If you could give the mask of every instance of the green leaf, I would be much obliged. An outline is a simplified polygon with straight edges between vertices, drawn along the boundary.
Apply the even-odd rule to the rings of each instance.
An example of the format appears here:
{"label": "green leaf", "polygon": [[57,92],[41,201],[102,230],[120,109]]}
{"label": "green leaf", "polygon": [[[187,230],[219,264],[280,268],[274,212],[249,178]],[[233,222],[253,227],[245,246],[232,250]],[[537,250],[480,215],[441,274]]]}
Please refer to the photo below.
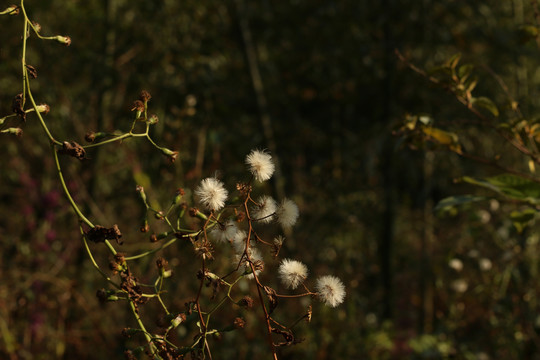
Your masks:
{"label": "green leaf", "polygon": [[535,218],[537,211],[529,208],[524,210],[518,211],[518,210],[511,212],[510,217],[518,233],[522,233],[523,229]]}
{"label": "green leaf", "polygon": [[483,201],[488,199],[487,197],[471,195],[461,195],[457,196],[453,196],[445,198],[438,202],[434,209],[435,211],[448,210],[452,208],[467,204],[474,202]]}
{"label": "green leaf", "polygon": [[477,98],[472,98],[471,101],[472,105],[476,108],[482,108],[492,113],[495,117],[499,117],[499,112],[497,107],[489,98],[485,97],[479,97]]}
{"label": "green leaf", "polygon": [[444,64],[445,66],[450,68],[453,69],[456,67],[459,62],[460,58],[461,60],[461,55],[462,54],[458,53],[449,58]]}
{"label": "green leaf", "polygon": [[484,180],[475,179],[470,177],[463,177],[462,180],[468,183],[486,188],[505,196],[511,198],[524,201],[530,204],[540,204],[540,184],[529,179],[513,174],[502,174],[497,176],[488,178]]}
{"label": "green leaf", "polygon": [[457,134],[436,128],[430,127],[423,127],[422,130],[430,139],[442,145],[448,146],[450,150],[454,151],[459,154],[463,153],[462,152],[461,146],[459,142],[459,138]]}
{"label": "green leaf", "polygon": [[465,65],[461,65],[458,69],[458,75],[462,83],[463,82],[470,76],[470,75],[474,67],[472,64],[463,64]]}

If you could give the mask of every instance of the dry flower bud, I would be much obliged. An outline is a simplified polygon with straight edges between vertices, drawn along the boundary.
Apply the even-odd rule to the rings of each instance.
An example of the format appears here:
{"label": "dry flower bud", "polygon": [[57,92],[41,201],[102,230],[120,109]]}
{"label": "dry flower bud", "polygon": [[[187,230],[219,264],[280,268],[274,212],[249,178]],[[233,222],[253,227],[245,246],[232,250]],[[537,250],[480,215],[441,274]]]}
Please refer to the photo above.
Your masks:
{"label": "dry flower bud", "polygon": [[140,197],[142,201],[146,204],[146,200],[147,200],[145,192],[143,186],[137,185],[136,187],[136,191],[138,192]]}
{"label": "dry flower bud", "polygon": [[251,309],[252,308],[254,303],[253,299],[249,296],[245,295],[238,303],[238,305],[243,307],[247,309]]}
{"label": "dry flower bud", "polygon": [[15,96],[12,102],[12,111],[20,117],[24,121],[26,121],[26,114],[24,110],[23,109],[23,94],[21,93]]}
{"label": "dry flower bud", "polygon": [[176,316],[176,317],[171,320],[171,325],[175,328],[182,323],[185,322],[187,317],[186,316],[184,313],[181,313]]}
{"label": "dry flower bud", "polygon": [[139,96],[139,98],[142,102],[146,102],[151,99],[151,96],[149,92],[145,90],[142,90]]}
{"label": "dry flower bud", "polygon": [[143,224],[140,228],[140,232],[144,233],[149,231],[150,229],[149,225],[147,220],[145,219]]}
{"label": "dry flower bud", "polygon": [[63,148],[59,150],[58,151],[59,154],[65,154],[76,158],[81,161],[87,159],[86,157],[86,153],[83,147],[77,143],[72,141],[72,142],[63,141]]}
{"label": "dry flower bud", "polygon": [[189,215],[192,217],[197,217],[203,220],[207,220],[207,216],[201,212],[196,208],[190,208],[189,211]]}
{"label": "dry flower bud", "polygon": [[158,239],[156,235],[157,234],[152,234],[150,237],[150,242],[154,243],[158,241]]}
{"label": "dry flower bud", "polygon": [[68,36],[61,36],[59,35],[54,38],[54,39],[59,42],[67,46],[70,46],[71,44],[71,38]]}
{"label": "dry flower bud", "polygon": [[131,111],[138,111],[136,112],[141,113],[144,111],[145,107],[144,103],[142,101],[138,100],[135,100],[131,109]]}
{"label": "dry flower bud", "polygon": [[176,191],[176,195],[174,199],[173,200],[173,205],[175,205],[179,204],[182,198],[185,193],[186,192],[182,189],[180,188]]}
{"label": "dry flower bud", "polygon": [[162,257],[161,257],[156,260],[156,265],[158,269],[168,268],[168,261]]}
{"label": "dry flower bud", "polygon": [[49,114],[50,108],[48,104],[40,104],[39,106],[38,104],[36,108],[39,113]]}
{"label": "dry flower bud", "polygon": [[157,115],[153,114],[148,118],[148,123],[151,125],[153,125],[157,123],[158,123],[159,119],[158,119]]}
{"label": "dry flower bud", "polygon": [[38,34],[41,30],[42,29],[40,24],[34,21],[32,23],[34,29]]}
{"label": "dry flower bud", "polygon": [[19,7],[16,5],[10,5],[9,7],[4,10],[0,12],[0,15],[15,15],[19,14]]}
{"label": "dry flower bud", "polygon": [[178,156],[178,151],[173,151],[166,148],[160,148],[162,152],[162,153],[168,157],[170,161],[174,163]]}
{"label": "dry flower bud", "polygon": [[23,133],[23,130],[20,128],[10,128],[0,131],[0,133],[11,134],[15,135],[18,137],[22,137]]}
{"label": "dry flower bud", "polygon": [[237,317],[236,319],[235,317],[234,324],[235,328],[240,329],[245,327],[246,323],[244,319]]}

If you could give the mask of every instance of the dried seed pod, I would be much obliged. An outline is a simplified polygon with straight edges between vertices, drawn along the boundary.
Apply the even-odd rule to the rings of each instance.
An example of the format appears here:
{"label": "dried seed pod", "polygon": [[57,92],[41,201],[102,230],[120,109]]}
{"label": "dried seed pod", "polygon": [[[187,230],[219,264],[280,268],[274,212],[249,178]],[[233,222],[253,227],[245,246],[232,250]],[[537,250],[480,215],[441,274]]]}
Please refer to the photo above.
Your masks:
{"label": "dried seed pod", "polygon": [[81,161],[87,159],[86,157],[86,153],[83,147],[77,143],[72,141],[72,142],[63,141],[63,148],[59,150],[58,151],[59,154],[65,154],[76,158]]}
{"label": "dried seed pod", "polygon": [[24,110],[23,109],[23,94],[21,93],[15,96],[12,102],[12,111],[16,114],[24,121],[26,121],[26,114]]}

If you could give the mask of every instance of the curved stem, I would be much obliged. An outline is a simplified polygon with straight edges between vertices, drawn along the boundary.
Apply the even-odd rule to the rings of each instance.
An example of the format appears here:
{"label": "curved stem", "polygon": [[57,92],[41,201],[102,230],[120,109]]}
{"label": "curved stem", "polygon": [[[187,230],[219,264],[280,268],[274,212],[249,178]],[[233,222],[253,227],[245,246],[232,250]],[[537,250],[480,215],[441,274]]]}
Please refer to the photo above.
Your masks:
{"label": "curved stem", "polygon": [[114,142],[122,140],[127,138],[134,137],[142,137],[147,135],[145,134],[139,134],[128,133],[109,139],[93,144],[91,144],[83,146],[84,149],[100,146],[105,144]]}
{"label": "curved stem", "polygon": [[66,185],[61,168],[56,150],[53,144],[52,148],[54,156],[56,166],[59,178],[64,192],[73,209],[80,219],[84,222],[89,226],[93,228],[94,224],[84,216],[73,199]]}
{"label": "curved stem", "polygon": [[126,261],[135,260],[157,252],[171,245],[179,239],[176,238],[172,238],[172,239],[165,243],[161,246],[159,247],[134,256],[126,257],[125,258]]}

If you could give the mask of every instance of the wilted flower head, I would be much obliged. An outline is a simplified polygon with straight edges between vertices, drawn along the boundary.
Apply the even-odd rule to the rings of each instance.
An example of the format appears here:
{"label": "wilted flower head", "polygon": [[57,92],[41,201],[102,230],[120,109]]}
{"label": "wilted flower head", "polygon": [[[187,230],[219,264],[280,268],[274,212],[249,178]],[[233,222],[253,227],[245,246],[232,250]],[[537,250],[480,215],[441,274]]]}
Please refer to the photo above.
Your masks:
{"label": "wilted flower head", "polygon": [[214,240],[218,242],[232,241],[234,238],[238,230],[238,228],[235,222],[231,220],[229,220],[223,224],[217,224],[212,228],[208,234]]}
{"label": "wilted flower head", "polygon": [[222,182],[215,178],[207,178],[202,180],[200,184],[195,191],[195,194],[199,201],[206,209],[216,211],[220,210],[225,205],[225,201],[227,197],[228,193],[224,187]]}
{"label": "wilted flower head", "polygon": [[270,179],[273,174],[275,169],[275,165],[272,161],[271,157],[268,153],[258,150],[252,150],[246,158],[246,163],[249,167],[250,172],[252,173],[256,180],[261,181],[261,182]]}
{"label": "wilted flower head", "polygon": [[302,263],[298,261],[289,259],[283,259],[280,265],[278,270],[280,278],[282,282],[287,288],[294,289],[298,287],[307,278],[308,272],[307,267]]}
{"label": "wilted flower head", "polygon": [[274,199],[269,196],[265,196],[260,197],[257,201],[257,205],[253,208],[251,216],[254,220],[257,220],[264,223],[269,223],[273,219],[273,215],[276,211],[277,205]]}
{"label": "wilted flower head", "polygon": [[345,288],[343,284],[339,278],[330,275],[326,275],[321,277],[317,280],[316,287],[319,297],[325,304],[331,307],[335,307],[340,304],[344,301],[345,293]]}
{"label": "wilted flower head", "polygon": [[276,212],[277,220],[282,226],[286,228],[293,226],[296,222],[299,215],[299,211],[297,205],[291,200],[284,198]]}

